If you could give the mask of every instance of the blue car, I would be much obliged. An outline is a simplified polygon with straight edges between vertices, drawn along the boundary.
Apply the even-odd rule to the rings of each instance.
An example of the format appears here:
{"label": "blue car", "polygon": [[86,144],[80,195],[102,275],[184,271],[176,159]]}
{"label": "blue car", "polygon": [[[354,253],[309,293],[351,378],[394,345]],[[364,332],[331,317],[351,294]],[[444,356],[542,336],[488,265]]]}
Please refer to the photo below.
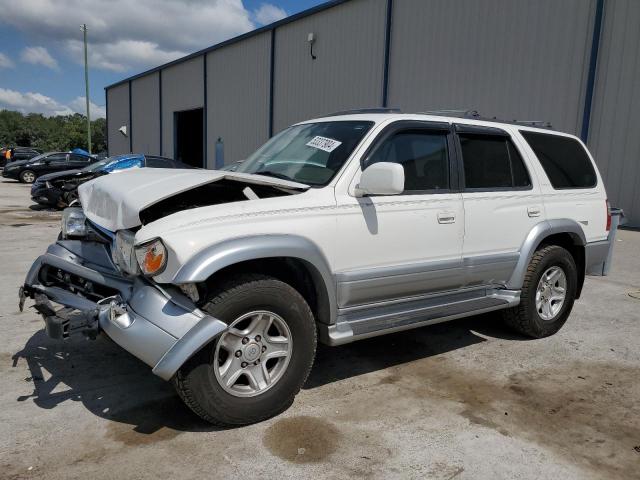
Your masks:
{"label": "blue car", "polygon": [[73,201],[77,199],[77,189],[79,185],[96,177],[118,171],[133,168],[156,168],[189,169],[194,168],[187,164],[169,158],[139,154],[124,154],[106,158],[79,170],[69,170],[41,176],[33,183],[31,190],[31,197],[34,202],[42,205],[63,208],[67,206]]}

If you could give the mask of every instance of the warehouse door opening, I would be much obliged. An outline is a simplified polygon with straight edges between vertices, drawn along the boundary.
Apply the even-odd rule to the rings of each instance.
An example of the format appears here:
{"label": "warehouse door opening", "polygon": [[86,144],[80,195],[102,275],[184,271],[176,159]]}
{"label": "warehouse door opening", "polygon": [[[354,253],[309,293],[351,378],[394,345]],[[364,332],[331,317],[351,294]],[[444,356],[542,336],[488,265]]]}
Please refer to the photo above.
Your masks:
{"label": "warehouse door opening", "polygon": [[174,113],[174,159],[196,167],[204,167],[204,156],[203,152],[204,140],[204,135],[203,108],[196,109],[177,112]]}

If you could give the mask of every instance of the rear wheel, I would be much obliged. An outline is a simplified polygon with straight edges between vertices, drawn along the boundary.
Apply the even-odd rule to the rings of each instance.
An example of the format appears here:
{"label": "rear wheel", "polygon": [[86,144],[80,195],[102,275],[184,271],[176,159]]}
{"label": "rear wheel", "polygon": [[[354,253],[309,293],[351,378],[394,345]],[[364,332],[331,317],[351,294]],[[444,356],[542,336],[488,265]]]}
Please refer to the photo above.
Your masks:
{"label": "rear wheel", "polygon": [[220,425],[240,425],[254,423],[276,415],[288,408],[307,378],[315,357],[316,339],[315,321],[310,309],[302,296],[291,286],[274,278],[260,275],[241,275],[227,283],[211,295],[203,310],[228,324],[229,328],[216,341],[202,349],[181,368],[174,378],[174,384],[181,398],[194,412],[207,421]]}
{"label": "rear wheel", "polygon": [[25,170],[20,173],[19,180],[23,183],[32,183],[35,181],[36,177],[35,172],[34,172],[30,170]]}
{"label": "rear wheel", "polygon": [[542,338],[556,333],[565,323],[572,309],[577,289],[577,269],[572,255],[565,249],[556,245],[550,245],[537,250],[532,257],[526,273],[521,294],[520,304],[516,307],[504,311],[504,318],[507,324],[520,333],[535,338]]}

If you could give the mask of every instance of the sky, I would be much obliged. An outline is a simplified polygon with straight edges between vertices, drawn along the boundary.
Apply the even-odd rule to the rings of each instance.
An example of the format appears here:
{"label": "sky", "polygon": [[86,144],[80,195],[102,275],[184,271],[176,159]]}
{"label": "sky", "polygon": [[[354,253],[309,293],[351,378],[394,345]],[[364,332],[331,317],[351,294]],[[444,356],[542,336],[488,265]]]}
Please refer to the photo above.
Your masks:
{"label": "sky", "polygon": [[104,87],[127,77],[254,29],[324,2],[324,0],[25,0],[0,0],[0,109],[17,110],[25,113],[36,112],[48,116],[85,112],[85,96],[82,33],[79,25],[86,23],[88,29],[91,118],[105,117],[105,100]]}

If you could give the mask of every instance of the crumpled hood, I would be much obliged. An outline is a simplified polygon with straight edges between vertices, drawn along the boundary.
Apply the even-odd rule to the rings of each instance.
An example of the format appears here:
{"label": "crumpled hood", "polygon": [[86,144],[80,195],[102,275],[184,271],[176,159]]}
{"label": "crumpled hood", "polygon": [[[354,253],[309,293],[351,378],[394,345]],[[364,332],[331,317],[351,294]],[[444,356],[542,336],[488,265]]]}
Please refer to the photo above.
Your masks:
{"label": "crumpled hood", "polygon": [[123,171],[116,174],[103,176],[80,185],[78,189],[80,202],[88,219],[100,226],[114,232],[118,230],[131,228],[141,225],[139,215],[140,211],[162,200],[197,187],[224,179],[237,181],[249,184],[278,186],[291,189],[309,189],[308,185],[265,176],[214,170],[199,170],[142,168]]}

